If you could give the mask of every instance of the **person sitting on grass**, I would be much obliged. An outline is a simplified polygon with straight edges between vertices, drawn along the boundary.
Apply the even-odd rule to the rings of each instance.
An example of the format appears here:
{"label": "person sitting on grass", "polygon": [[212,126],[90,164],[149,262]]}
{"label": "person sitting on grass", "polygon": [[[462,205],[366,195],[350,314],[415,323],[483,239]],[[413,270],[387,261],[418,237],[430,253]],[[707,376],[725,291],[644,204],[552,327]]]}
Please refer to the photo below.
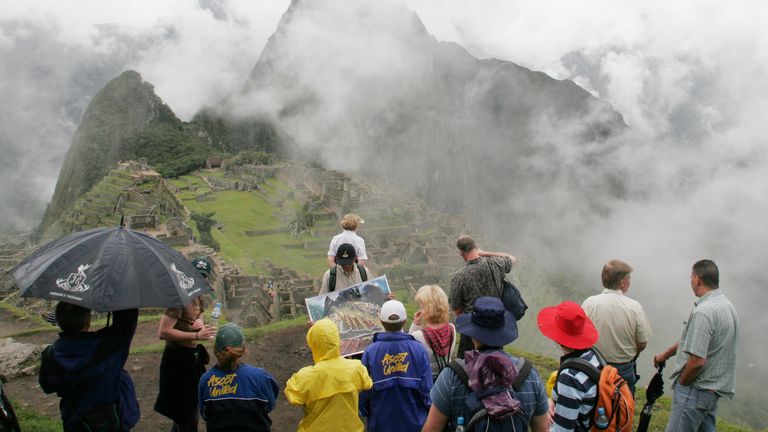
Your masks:
{"label": "person sitting on grass", "polygon": [[279,390],[278,384],[271,375],[262,369],[240,362],[245,352],[243,330],[235,324],[227,323],[220,328],[215,337],[214,348],[217,364],[205,373],[199,381],[198,392],[199,410],[202,418],[206,420],[208,432],[238,431],[243,432],[269,432],[271,428],[271,420],[268,414],[274,409]]}

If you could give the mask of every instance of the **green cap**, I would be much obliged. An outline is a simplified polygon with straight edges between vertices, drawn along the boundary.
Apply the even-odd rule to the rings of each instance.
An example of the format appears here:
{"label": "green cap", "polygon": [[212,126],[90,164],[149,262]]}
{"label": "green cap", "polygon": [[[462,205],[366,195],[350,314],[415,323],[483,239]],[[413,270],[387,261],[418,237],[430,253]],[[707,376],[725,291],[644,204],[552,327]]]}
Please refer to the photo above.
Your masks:
{"label": "green cap", "polygon": [[244,342],[244,335],[242,329],[238,326],[232,323],[227,323],[220,327],[216,335],[214,345],[214,351],[217,352],[224,350],[227,346],[236,347],[241,347]]}
{"label": "green cap", "polygon": [[209,260],[205,258],[197,258],[191,261],[192,264],[198,271],[200,273],[207,277],[211,272],[212,266]]}

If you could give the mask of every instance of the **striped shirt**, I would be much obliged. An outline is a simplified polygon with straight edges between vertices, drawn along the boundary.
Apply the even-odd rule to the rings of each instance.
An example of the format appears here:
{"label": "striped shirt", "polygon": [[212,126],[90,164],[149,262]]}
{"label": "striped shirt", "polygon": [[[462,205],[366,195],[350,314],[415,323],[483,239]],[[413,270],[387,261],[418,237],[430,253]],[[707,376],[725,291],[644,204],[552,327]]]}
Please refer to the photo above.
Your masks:
{"label": "striped shirt", "polygon": [[[572,368],[565,368],[560,373],[552,393],[552,398],[555,403],[554,423],[550,428],[550,432],[581,431],[588,431],[592,423],[591,412],[595,405],[597,398],[597,383],[592,382],[585,373]],[[579,357],[590,362],[597,367],[601,365],[593,350],[589,349],[584,351],[576,351],[561,357],[561,363],[570,357]]]}
{"label": "striped shirt", "polygon": [[620,290],[604,289],[601,294],[589,297],[582,304],[583,309],[598,330],[599,340],[595,345],[608,363],[628,363],[638,354],[637,346],[641,343],[646,343],[652,334],[651,329],[643,309],[639,302],[626,296]]}
{"label": "striped shirt", "polygon": [[[432,388],[430,395],[433,405],[444,415],[448,417],[451,423],[455,424],[458,417],[464,415],[465,401],[469,392],[454,371],[445,367],[438,377]],[[530,424],[532,417],[545,415],[548,411],[548,401],[545,388],[537,370],[534,366],[516,394],[521,402],[526,422]],[[515,357],[511,357],[518,368],[522,366],[522,360]],[[456,360],[463,365],[463,360]],[[493,350],[483,351],[487,353]]]}
{"label": "striped shirt", "polygon": [[681,374],[690,354],[706,359],[704,367],[691,385],[695,388],[705,390],[712,390],[721,395],[732,396],[735,391],[735,379],[736,351],[739,335],[739,321],[734,306],[722,293],[718,288],[706,294],[699,299],[684,326],[676,358],[676,365],[671,377],[674,383]]}

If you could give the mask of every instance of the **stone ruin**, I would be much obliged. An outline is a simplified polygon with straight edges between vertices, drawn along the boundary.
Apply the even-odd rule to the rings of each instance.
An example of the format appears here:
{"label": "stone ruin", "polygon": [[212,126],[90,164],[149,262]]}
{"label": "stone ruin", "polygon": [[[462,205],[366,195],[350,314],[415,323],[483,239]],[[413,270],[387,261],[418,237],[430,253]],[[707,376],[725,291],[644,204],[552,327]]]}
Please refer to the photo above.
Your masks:
{"label": "stone ruin", "polygon": [[[378,189],[338,172],[296,165],[236,167],[244,175],[252,175],[256,172],[274,174],[275,178],[290,186],[291,190],[278,190],[276,196],[261,195],[277,208],[273,214],[287,224],[291,216],[283,211],[283,205],[288,199],[314,203],[312,214],[316,221],[325,220],[338,221],[343,214],[352,211],[364,215],[367,223],[362,230],[371,260],[368,265],[376,275],[389,274],[392,288],[409,288],[413,290],[424,284],[439,284],[446,288],[451,274],[463,263],[455,250],[455,239],[470,228],[464,216],[437,213],[420,200],[403,196],[395,190]],[[292,317],[305,310],[304,299],[319,291],[322,275],[312,277],[296,274],[292,269],[277,267],[263,260],[269,275],[248,276],[232,273],[223,277],[227,299],[232,308],[240,310],[239,317],[246,326]],[[310,228],[309,232],[312,237],[299,244],[283,247],[304,250],[304,256],[325,256],[330,238],[341,230],[337,227],[330,228]],[[245,232],[250,238],[286,230],[280,229]]]}

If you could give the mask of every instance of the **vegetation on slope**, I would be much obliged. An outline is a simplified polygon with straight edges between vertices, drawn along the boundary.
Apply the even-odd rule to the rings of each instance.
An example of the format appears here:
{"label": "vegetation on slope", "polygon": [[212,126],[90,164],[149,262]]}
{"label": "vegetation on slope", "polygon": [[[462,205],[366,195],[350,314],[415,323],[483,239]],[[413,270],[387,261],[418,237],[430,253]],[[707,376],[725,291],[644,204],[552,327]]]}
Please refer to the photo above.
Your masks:
{"label": "vegetation on slope", "polygon": [[214,152],[200,139],[190,134],[179,125],[164,123],[158,123],[148,127],[130,139],[123,154],[123,159],[131,159],[136,160],[144,156],[153,168],[164,177],[177,177],[204,166],[207,158]]}

